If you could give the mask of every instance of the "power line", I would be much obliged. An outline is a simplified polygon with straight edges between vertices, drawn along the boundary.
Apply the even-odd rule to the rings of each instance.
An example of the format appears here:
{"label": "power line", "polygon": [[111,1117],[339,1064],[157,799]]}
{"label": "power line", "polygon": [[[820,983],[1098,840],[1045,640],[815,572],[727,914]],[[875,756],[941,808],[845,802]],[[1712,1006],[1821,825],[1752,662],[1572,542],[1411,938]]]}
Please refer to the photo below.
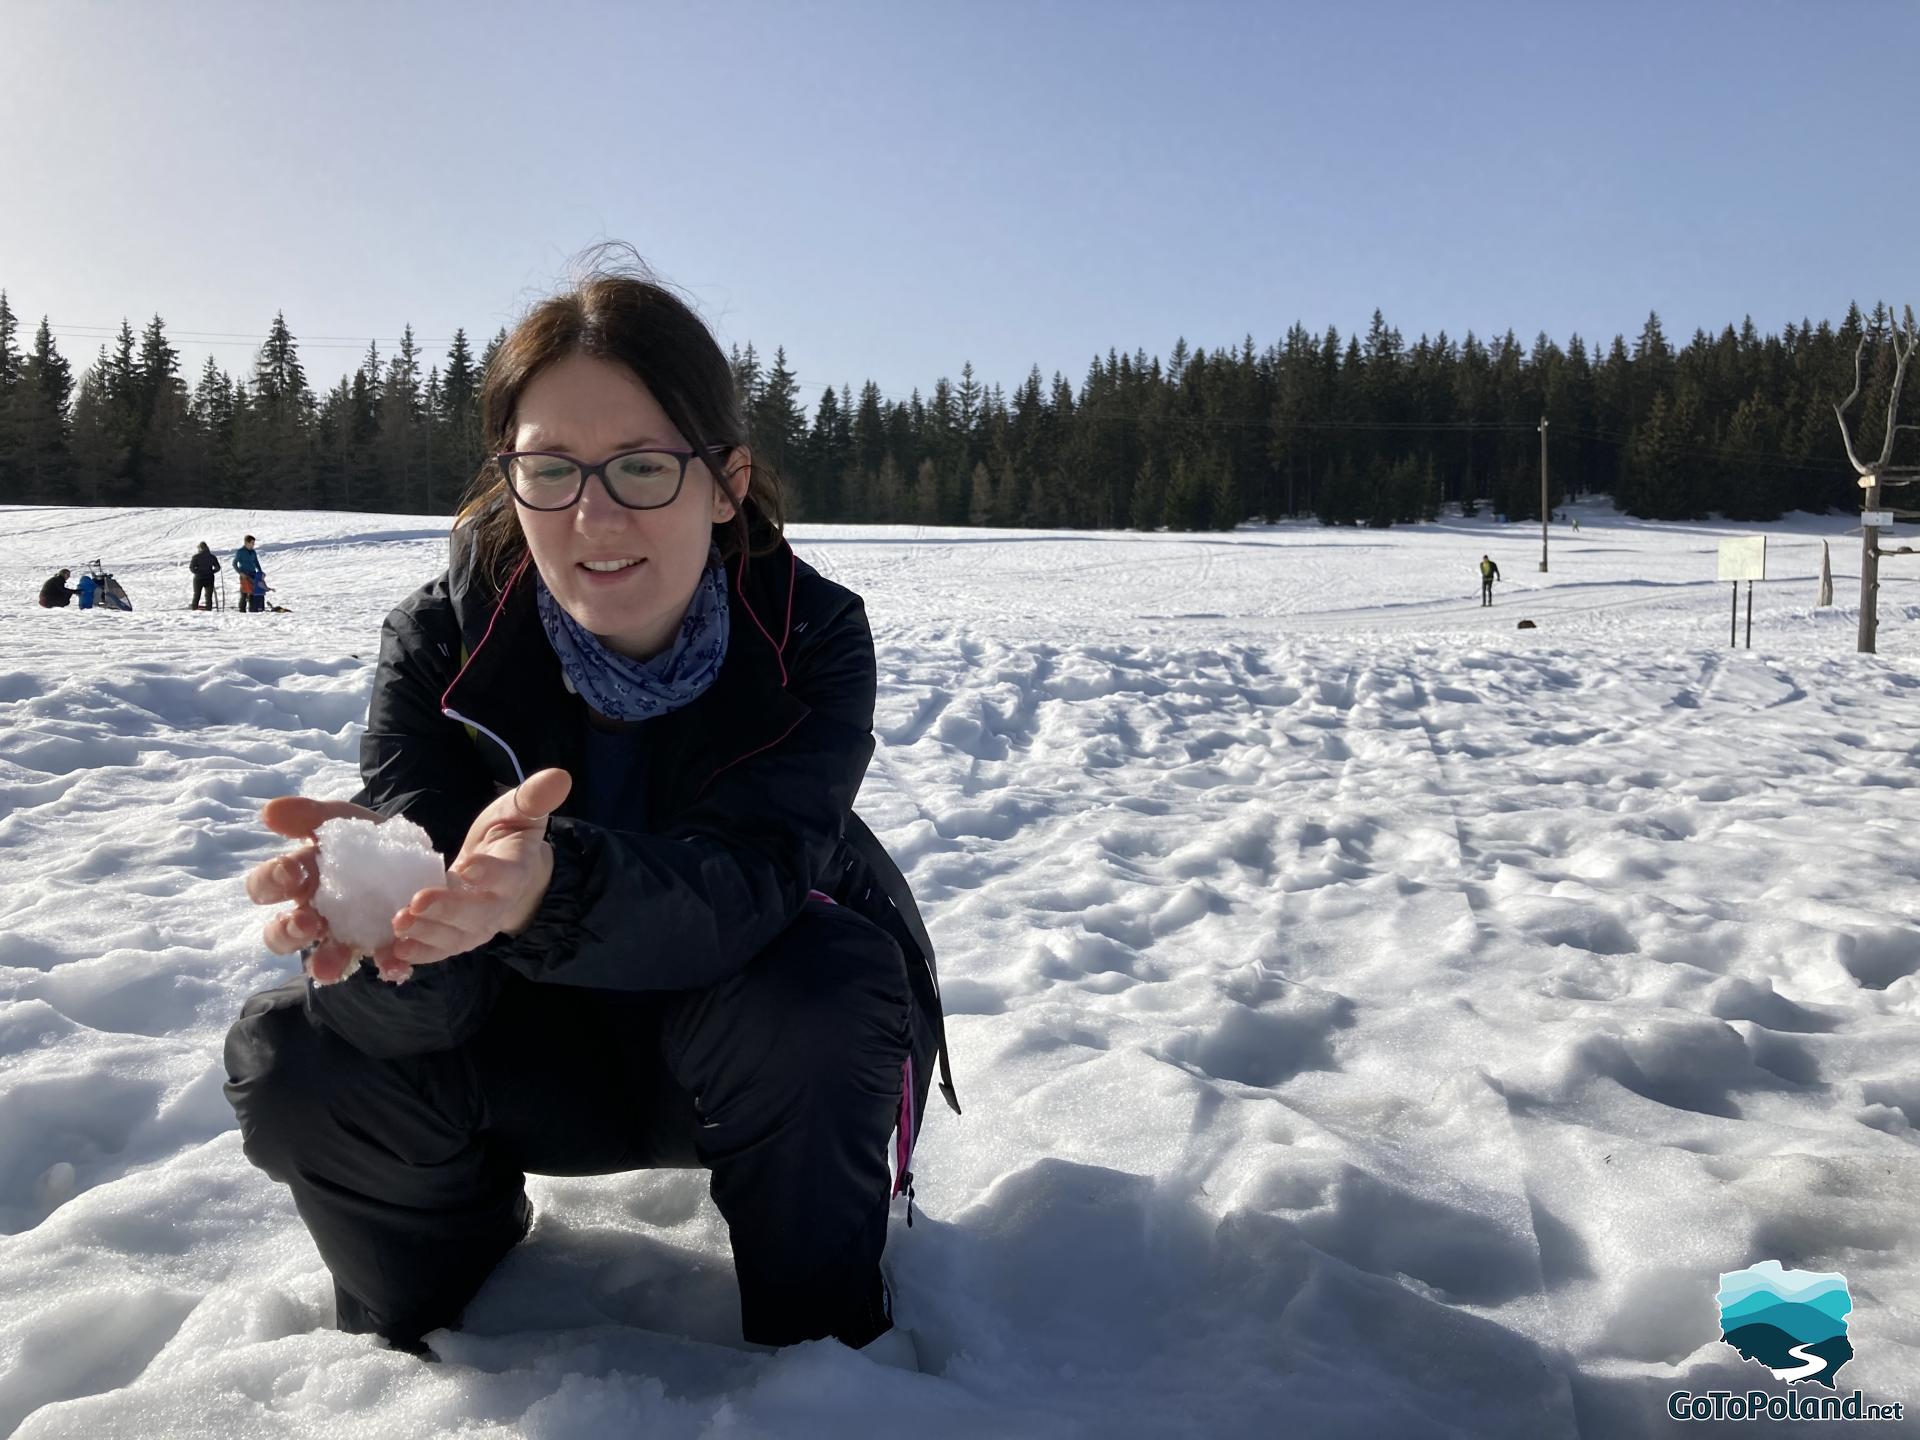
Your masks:
{"label": "power line", "polygon": [[[1824,468],[1826,463],[1815,459],[1794,457],[1773,452],[1739,450],[1680,444],[1671,448],[1679,456],[1727,461],[1773,468],[1788,468],[1804,472]],[[1570,428],[1563,432],[1568,438],[1594,440],[1623,447],[1631,443],[1633,437],[1616,433]],[[1837,472],[1838,461],[1834,463]]]}
{"label": "power line", "polygon": [[[1072,418],[1083,422],[1173,426],[1186,428],[1259,427],[1275,430],[1345,433],[1515,434],[1537,430],[1534,421],[1388,421],[1294,420],[1276,421],[1273,417],[1152,415],[1139,412],[1114,414],[1102,407],[1093,412],[1077,408]],[[1824,468],[1821,462],[1772,452],[1740,451],[1693,445],[1673,445],[1675,455],[1803,472]],[[270,337],[243,333],[170,330],[167,339],[197,346],[243,346],[259,351]],[[293,336],[296,347],[360,350],[368,345],[400,346],[405,337]],[[71,339],[117,341],[124,325],[102,326],[48,322],[49,333]],[[1634,437],[1613,432],[1569,427],[1555,433],[1566,438],[1590,440],[1625,448]],[[796,375],[794,389],[813,394],[851,392],[851,386],[800,381]],[[413,345],[423,348],[452,346],[452,337],[413,337]],[[894,405],[912,404],[913,398],[874,389],[875,396]],[[982,383],[983,393],[996,387]]]}

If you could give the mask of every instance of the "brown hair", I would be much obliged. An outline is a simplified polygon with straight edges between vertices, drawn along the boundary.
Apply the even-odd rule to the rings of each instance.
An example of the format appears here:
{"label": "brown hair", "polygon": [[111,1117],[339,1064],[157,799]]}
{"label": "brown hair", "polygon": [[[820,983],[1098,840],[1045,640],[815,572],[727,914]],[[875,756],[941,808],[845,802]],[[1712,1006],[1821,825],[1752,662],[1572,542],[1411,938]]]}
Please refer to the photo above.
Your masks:
{"label": "brown hair", "polygon": [[[748,444],[748,432],[729,363],[706,325],[686,302],[659,283],[627,247],[605,247],[590,254],[588,274],[564,291],[535,305],[500,344],[486,368],[480,398],[482,437],[489,455],[469,486],[455,520],[455,531],[471,526],[478,570],[500,590],[527,553],[508,485],[491,455],[510,449],[519,400],[532,380],[550,365],[578,353],[627,368],[647,387],[690,447],[705,456]],[[714,525],[714,539],[724,558],[768,553],[781,541],[784,517],[778,475],[756,455],[749,464],[747,494],[732,520]]]}

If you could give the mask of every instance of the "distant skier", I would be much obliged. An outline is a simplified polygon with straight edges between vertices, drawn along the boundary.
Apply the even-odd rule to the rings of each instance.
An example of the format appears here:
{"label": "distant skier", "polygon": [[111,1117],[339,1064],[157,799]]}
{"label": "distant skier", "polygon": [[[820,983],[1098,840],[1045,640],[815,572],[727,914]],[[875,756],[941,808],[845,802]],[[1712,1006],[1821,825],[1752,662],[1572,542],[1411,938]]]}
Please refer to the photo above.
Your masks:
{"label": "distant skier", "polygon": [[66,582],[71,573],[70,569],[63,568],[46,580],[39,593],[39,605],[43,608],[67,608],[76,592],[67,586]]}
{"label": "distant skier", "polygon": [[1482,607],[1493,605],[1493,584],[1501,578],[1497,564],[1484,553],[1479,566],[1482,586]]}
{"label": "distant skier", "polygon": [[242,611],[263,612],[265,608],[265,587],[264,576],[255,548],[255,537],[247,534],[244,538],[243,546],[235,552],[231,567],[240,578],[241,596]]}
{"label": "distant skier", "polygon": [[[196,610],[205,609],[209,611],[214,610],[214,576],[223,568],[204,540],[189,561],[193,579],[193,597],[190,609]],[[204,607],[201,602],[204,595]]]}

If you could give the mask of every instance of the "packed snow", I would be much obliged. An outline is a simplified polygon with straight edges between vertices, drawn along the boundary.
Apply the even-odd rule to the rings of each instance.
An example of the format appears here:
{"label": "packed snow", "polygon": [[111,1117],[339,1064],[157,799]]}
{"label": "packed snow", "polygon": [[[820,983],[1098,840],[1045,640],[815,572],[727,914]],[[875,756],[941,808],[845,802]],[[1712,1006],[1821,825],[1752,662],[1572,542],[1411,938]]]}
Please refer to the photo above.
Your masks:
{"label": "packed snow", "polygon": [[[444,563],[445,522],[363,514],[20,509],[0,511],[0,848],[0,1429],[26,1437],[337,1436],[1621,1436],[1669,1434],[1668,1392],[1785,1387],[1718,1341],[1718,1277],[1763,1260],[1845,1276],[1853,1299],[1845,1390],[1920,1405],[1920,959],[1911,888],[1920,877],[1920,563],[1887,562],[1879,657],[1854,654],[1859,540],[1838,517],[1652,527],[1586,504],[1538,573],[1539,529],[1476,518],[1374,532],[1289,524],[1196,536],[797,526],[801,557],[866,596],[880,653],[879,747],[859,805],[911,878],[937,941],[964,1118],[929,1110],[912,1229],[897,1215],[887,1261],[925,1373],[892,1370],[828,1341],[774,1354],[741,1345],[727,1240],[698,1171],[529,1181],[539,1218],[429,1364],[331,1329],[331,1285],[285,1191],[247,1164],[222,1090],[221,1040],[245,997],[296,972],[263,949],[241,872],[282,848],[256,814],[276,794],[350,795],[382,616]],[[225,555],[251,530],[286,614],[189,613],[186,559],[201,538]],[[1713,578],[1720,538],[1769,536],[1750,649],[1729,648],[1730,589]],[[99,555],[124,583],[132,614],[37,610],[40,580]],[[1832,541],[1837,607],[1815,606],[1822,540]],[[1505,571],[1490,610],[1477,597],[1483,551]]]}
{"label": "packed snow", "polygon": [[318,874],[313,906],[328,923],[328,933],[341,942],[369,953],[393,939],[392,919],[419,890],[447,884],[447,870],[423,828],[401,817],[383,823],[342,816],[322,823],[315,832]]}

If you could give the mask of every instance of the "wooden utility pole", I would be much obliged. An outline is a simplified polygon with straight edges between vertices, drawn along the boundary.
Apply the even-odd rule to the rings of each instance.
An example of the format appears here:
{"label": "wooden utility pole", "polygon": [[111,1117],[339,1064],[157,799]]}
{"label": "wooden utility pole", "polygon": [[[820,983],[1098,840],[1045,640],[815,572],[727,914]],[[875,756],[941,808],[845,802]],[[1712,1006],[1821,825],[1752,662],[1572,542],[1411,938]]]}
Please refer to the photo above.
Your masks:
{"label": "wooden utility pole", "polygon": [[1548,451],[1547,444],[1548,420],[1543,414],[1538,428],[1541,439],[1541,457],[1540,462],[1542,526],[1542,554],[1539,568],[1542,573],[1548,572],[1548,524],[1550,517],[1548,475]]}
{"label": "wooden utility pole", "polygon": [[1906,306],[1903,321],[1894,322],[1890,338],[1897,361],[1890,392],[1882,450],[1876,459],[1866,463],[1857,456],[1845,415],[1862,391],[1862,361],[1870,336],[1863,335],[1856,350],[1855,385],[1846,400],[1834,406],[1849,461],[1856,470],[1864,495],[1862,536],[1861,595],[1856,648],[1858,653],[1876,653],[1878,560],[1884,552],[1879,547],[1880,525],[1867,522],[1880,513],[1884,485],[1909,484],[1920,478],[1920,467],[1895,467],[1890,463],[1898,430],[1918,427],[1897,425],[1897,413],[1907,366],[1920,343],[1911,306]]}
{"label": "wooden utility pole", "polygon": [[[1856,647],[1857,653],[1877,654],[1877,608],[1879,541],[1879,527],[1872,525],[1863,525],[1863,550],[1861,564],[1861,594]],[[1881,492],[1878,473],[1870,473],[1860,481],[1864,488],[1863,515],[1875,513],[1879,510]]]}

